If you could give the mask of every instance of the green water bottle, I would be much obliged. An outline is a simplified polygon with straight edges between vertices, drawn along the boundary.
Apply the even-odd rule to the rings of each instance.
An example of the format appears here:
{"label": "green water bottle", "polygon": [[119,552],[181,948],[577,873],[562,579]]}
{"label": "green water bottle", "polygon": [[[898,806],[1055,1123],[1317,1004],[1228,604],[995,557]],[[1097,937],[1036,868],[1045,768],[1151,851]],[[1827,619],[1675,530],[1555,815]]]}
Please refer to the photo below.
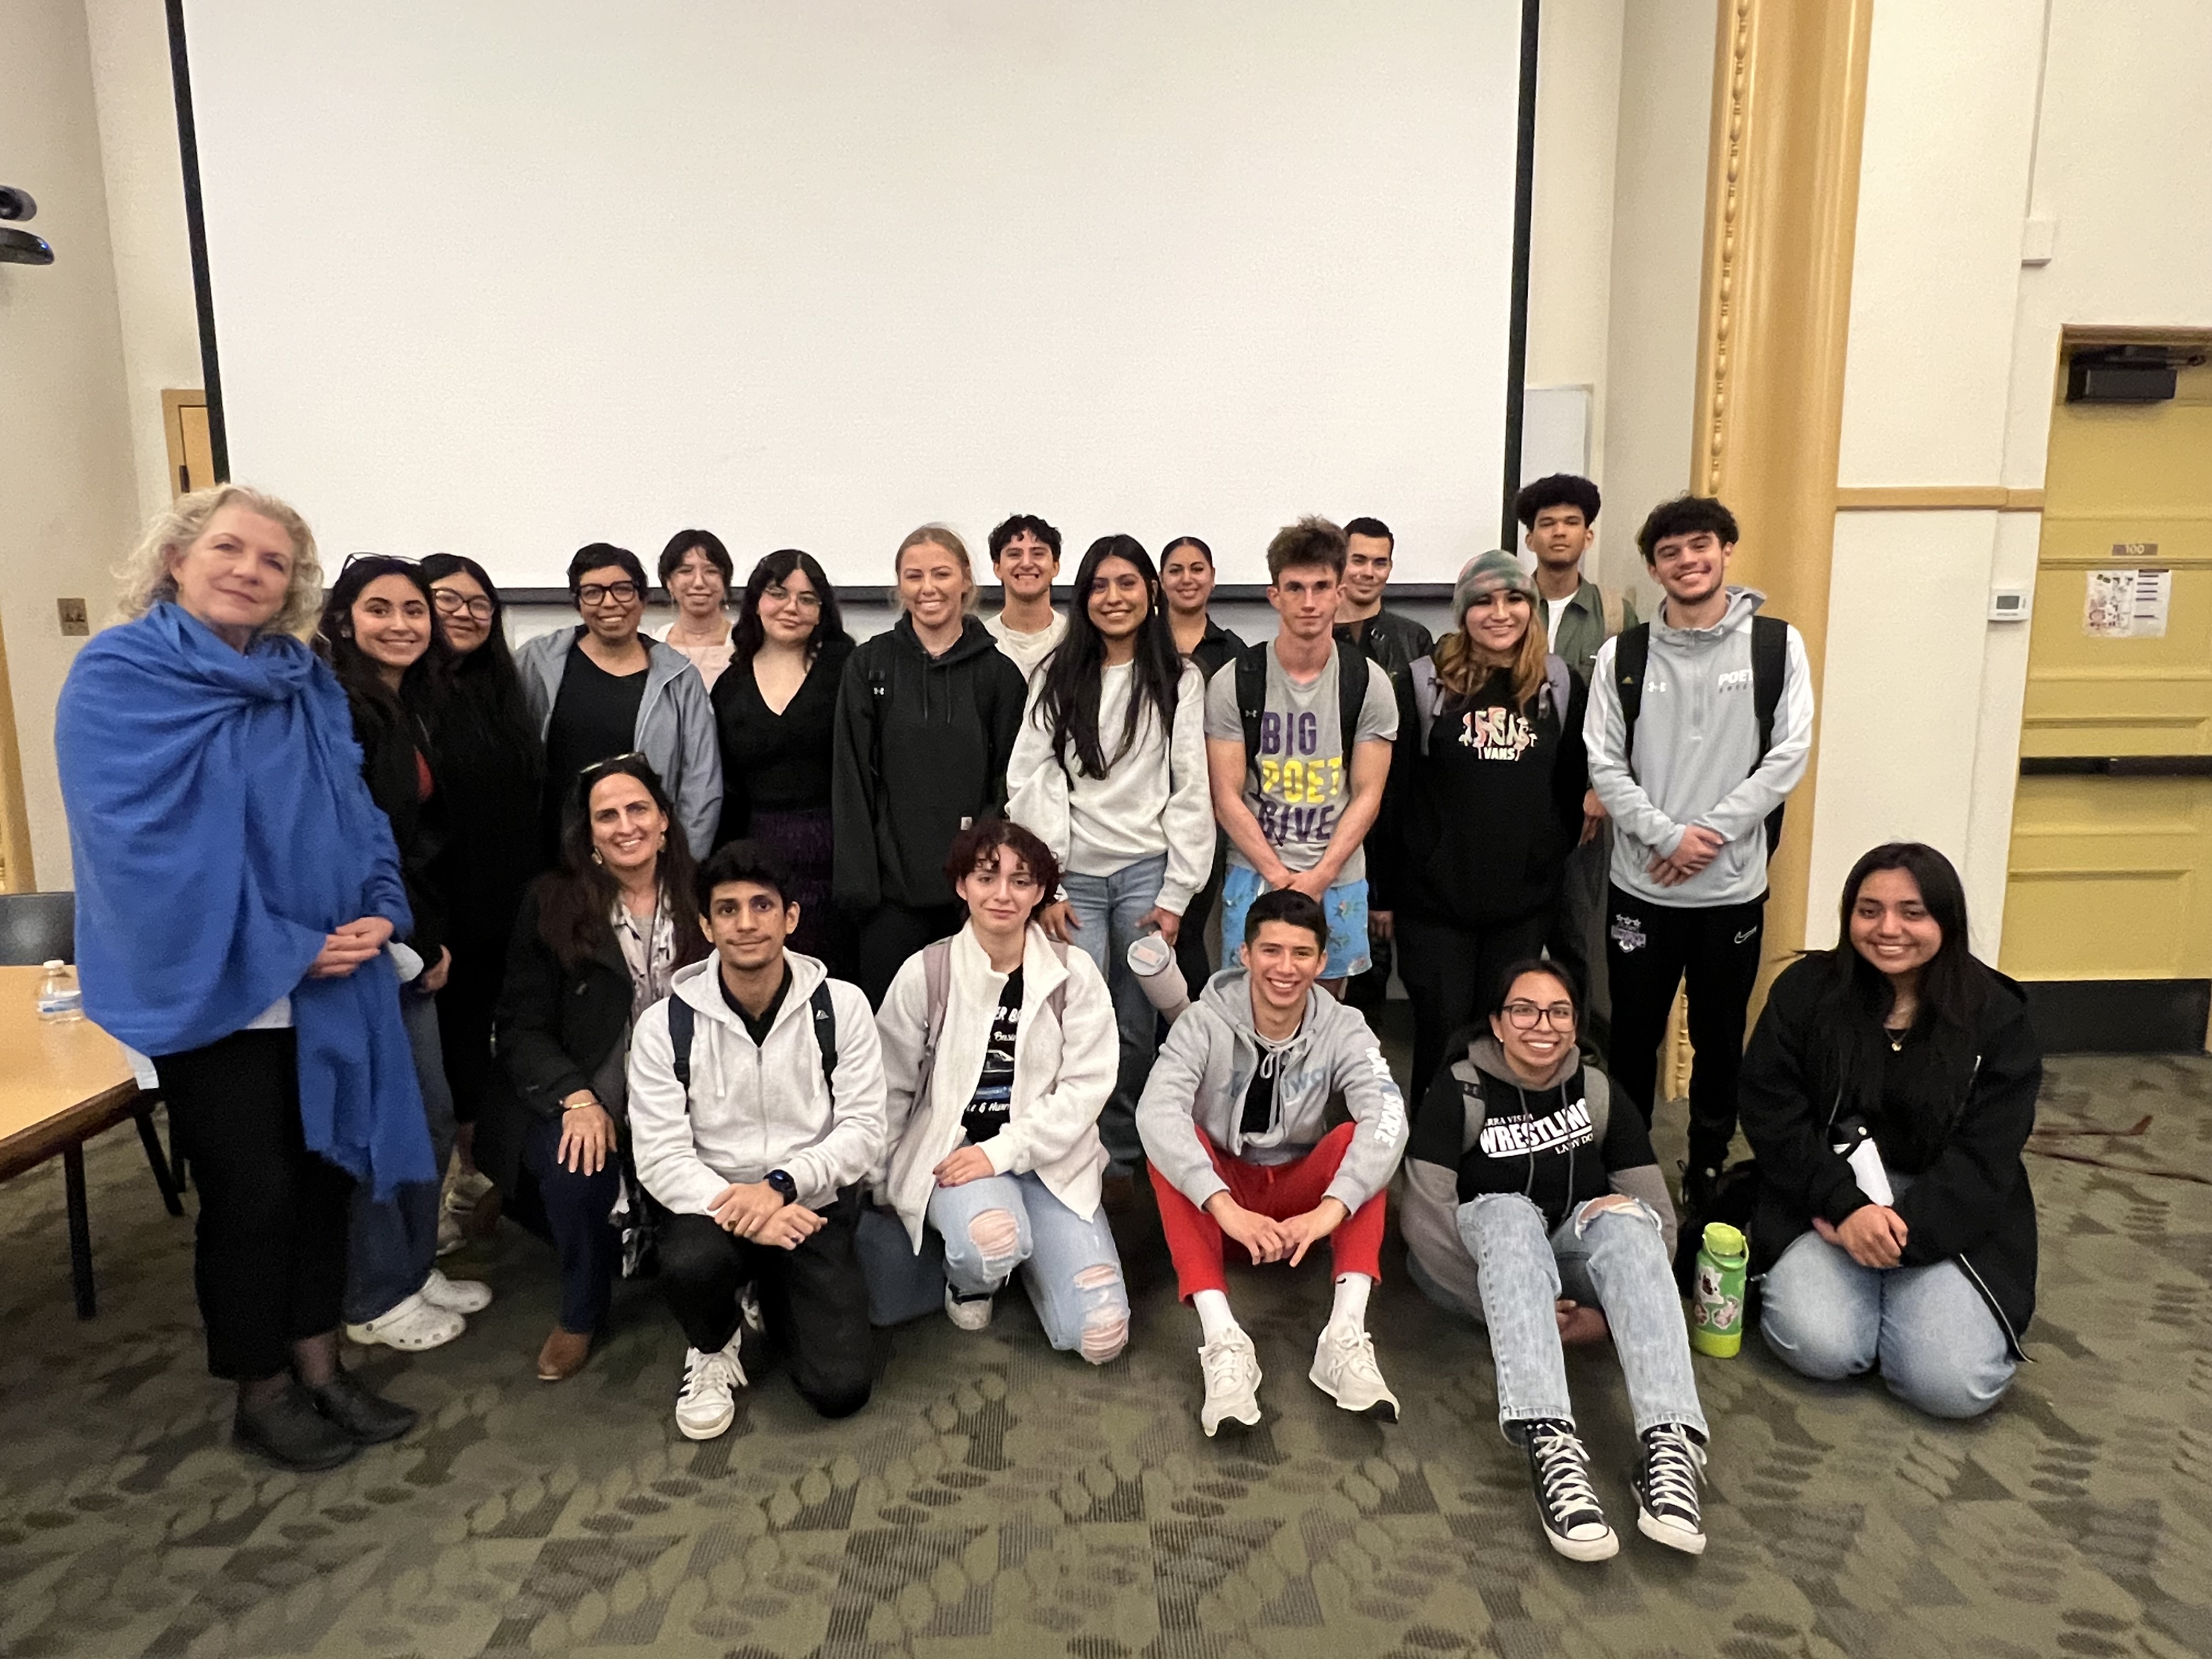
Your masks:
{"label": "green water bottle", "polygon": [[1706,1224],[1696,1257],[1690,1340],[1696,1351],[1716,1357],[1733,1357],[1738,1353],[1742,1341],[1743,1308],[1748,1258],[1747,1242],[1739,1229],[1721,1222]]}

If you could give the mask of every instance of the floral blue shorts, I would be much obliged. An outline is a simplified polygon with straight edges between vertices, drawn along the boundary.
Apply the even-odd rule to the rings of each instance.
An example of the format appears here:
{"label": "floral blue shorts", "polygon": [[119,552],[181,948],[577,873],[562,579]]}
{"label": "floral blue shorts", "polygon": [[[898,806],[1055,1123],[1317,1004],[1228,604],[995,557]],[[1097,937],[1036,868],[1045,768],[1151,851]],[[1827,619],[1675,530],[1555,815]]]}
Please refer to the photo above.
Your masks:
{"label": "floral blue shorts", "polygon": [[[1340,884],[1328,889],[1322,902],[1328,926],[1327,959],[1322,976],[1325,980],[1343,979],[1365,972],[1371,966],[1368,928],[1368,887],[1364,879]],[[1232,862],[1225,869],[1223,893],[1222,933],[1224,967],[1234,964],[1243,939],[1247,910],[1256,898],[1269,889],[1255,871]]]}

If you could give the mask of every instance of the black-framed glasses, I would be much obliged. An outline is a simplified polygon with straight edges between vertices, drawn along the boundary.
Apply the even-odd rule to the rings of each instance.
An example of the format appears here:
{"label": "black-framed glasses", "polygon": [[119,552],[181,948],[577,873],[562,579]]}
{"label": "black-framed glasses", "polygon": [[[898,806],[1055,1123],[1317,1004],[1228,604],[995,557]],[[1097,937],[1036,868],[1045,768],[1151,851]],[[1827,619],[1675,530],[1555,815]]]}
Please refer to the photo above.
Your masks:
{"label": "black-framed glasses", "polygon": [[779,583],[770,583],[763,589],[763,597],[772,599],[780,604],[788,603],[803,611],[820,611],[822,605],[822,596],[812,590],[793,591]]}
{"label": "black-framed glasses", "polygon": [[624,605],[638,601],[642,591],[637,583],[626,580],[608,583],[586,583],[577,588],[576,596],[580,605],[595,605],[610,601]]}
{"label": "black-framed glasses", "polygon": [[1539,1024],[1547,1022],[1556,1030],[1571,1030],[1576,1023],[1575,1009],[1571,1002],[1562,1001],[1542,1005],[1523,999],[1506,1002],[1503,1011],[1509,1023],[1514,1029],[1525,1031],[1535,1029]]}
{"label": "black-framed glasses", "polygon": [[481,595],[468,597],[457,590],[433,586],[432,592],[437,609],[442,615],[457,616],[465,613],[481,621],[489,622],[495,613],[495,604],[489,598]]}

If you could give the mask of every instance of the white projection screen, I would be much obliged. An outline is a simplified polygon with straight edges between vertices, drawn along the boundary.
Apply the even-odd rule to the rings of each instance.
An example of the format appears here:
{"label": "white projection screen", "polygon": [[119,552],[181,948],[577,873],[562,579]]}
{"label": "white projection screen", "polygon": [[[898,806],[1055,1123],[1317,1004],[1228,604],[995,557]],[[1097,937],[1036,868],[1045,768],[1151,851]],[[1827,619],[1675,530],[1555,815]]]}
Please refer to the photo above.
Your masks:
{"label": "white projection screen", "polygon": [[716,530],[739,564],[785,544],[813,550],[840,584],[879,586],[908,529],[941,520],[972,538],[1016,510],[1050,519],[1074,551],[1104,532],[1209,540],[1228,583],[1262,580],[1268,535],[1299,513],[1381,515],[1398,532],[1401,580],[1448,582],[1466,556],[1495,544],[1504,467],[1521,51],[1520,0],[623,0],[183,1],[222,421],[232,476],[295,500],[331,551],[469,552],[507,585],[556,587],[577,545],[613,540],[651,560],[679,526]]}

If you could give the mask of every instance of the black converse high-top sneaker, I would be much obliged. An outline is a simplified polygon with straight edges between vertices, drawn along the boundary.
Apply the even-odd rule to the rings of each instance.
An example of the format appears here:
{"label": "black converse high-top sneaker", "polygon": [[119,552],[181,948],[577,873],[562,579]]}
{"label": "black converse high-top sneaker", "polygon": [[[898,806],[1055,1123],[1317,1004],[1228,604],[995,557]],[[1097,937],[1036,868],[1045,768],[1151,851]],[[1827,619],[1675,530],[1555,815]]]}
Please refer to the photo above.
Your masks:
{"label": "black converse high-top sneaker", "polygon": [[1516,1425],[1529,1462],[1532,1485],[1548,1543],[1562,1556],[1577,1561],[1600,1561],[1618,1553],[1619,1539],[1606,1520],[1589,1478],[1587,1454],[1570,1423],[1555,1419],[1532,1419]]}
{"label": "black converse high-top sneaker", "polygon": [[1707,1543],[1701,1523],[1700,1488],[1705,1455],[1697,1432],[1682,1425],[1663,1424],[1645,1431],[1642,1437],[1644,1451],[1632,1480],[1639,1506],[1638,1528],[1656,1541],[1690,1554],[1702,1554]]}

